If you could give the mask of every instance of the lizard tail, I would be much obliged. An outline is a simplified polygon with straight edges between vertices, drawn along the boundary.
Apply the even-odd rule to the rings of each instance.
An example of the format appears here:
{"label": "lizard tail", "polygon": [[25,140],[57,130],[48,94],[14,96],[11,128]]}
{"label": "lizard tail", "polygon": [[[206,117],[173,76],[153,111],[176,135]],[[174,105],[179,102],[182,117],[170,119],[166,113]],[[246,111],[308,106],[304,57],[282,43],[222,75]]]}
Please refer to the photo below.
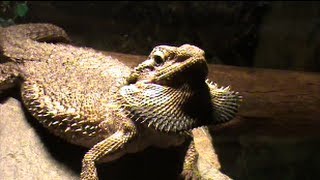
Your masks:
{"label": "lizard tail", "polygon": [[18,62],[22,59],[35,60],[37,61],[46,58],[42,56],[50,54],[50,48],[44,48],[41,42],[62,42],[66,43],[70,41],[68,36],[65,31],[61,28],[57,26],[50,24],[35,23],[33,24],[22,24],[8,27],[0,29],[0,50],[2,55]]}
{"label": "lizard tail", "polygon": [[237,92],[231,91],[229,86],[227,87],[220,87],[220,89],[216,83],[209,82],[207,79],[206,83],[210,89],[211,98],[213,106],[213,110],[214,116],[216,120],[216,123],[220,123],[228,121],[234,118],[236,114],[238,111],[240,104],[242,100],[242,96]]}

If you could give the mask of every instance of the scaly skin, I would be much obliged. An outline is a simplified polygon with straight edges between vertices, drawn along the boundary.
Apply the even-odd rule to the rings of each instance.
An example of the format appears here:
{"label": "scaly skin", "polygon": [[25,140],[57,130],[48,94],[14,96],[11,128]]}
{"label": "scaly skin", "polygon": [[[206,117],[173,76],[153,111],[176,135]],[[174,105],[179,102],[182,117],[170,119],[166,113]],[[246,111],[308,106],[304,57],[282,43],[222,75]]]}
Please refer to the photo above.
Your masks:
{"label": "scaly skin", "polygon": [[[23,103],[34,117],[54,134],[72,143],[90,148],[83,158],[82,165],[81,180],[98,179],[95,163],[99,161],[111,161],[127,153],[140,151],[149,146],[167,147],[181,144],[194,128],[201,126],[223,122],[232,119],[237,110],[241,97],[227,88],[219,88],[215,85],[205,81],[207,74],[207,67],[203,51],[195,46],[185,45],[179,47],[165,46],[156,46],[147,59],[133,70],[117,60],[89,48],[83,48],[60,43],[70,41],[63,29],[49,24],[25,24],[0,29],[0,48],[1,52],[0,67],[0,91],[20,84]],[[195,155],[190,152],[185,161],[195,158],[187,158]],[[49,42],[61,42],[55,44]]]}

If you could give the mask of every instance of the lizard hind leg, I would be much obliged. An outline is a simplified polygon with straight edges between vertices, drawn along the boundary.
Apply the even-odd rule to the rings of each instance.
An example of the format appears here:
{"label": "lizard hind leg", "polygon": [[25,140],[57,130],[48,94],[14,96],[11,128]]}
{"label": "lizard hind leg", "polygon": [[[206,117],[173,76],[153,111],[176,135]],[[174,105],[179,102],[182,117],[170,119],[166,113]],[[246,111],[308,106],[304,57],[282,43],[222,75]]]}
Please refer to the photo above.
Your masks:
{"label": "lizard hind leg", "polygon": [[24,39],[28,39],[36,41],[45,42],[49,41],[66,42],[66,43],[70,41],[70,40],[66,32],[61,28],[57,26],[52,24],[40,23],[30,23],[28,24],[21,24],[13,26],[11,26],[1,29],[1,34],[3,35],[0,39],[2,41],[6,41],[10,43],[14,43],[12,41]]}
{"label": "lizard hind leg", "polygon": [[[105,128],[110,128],[111,129],[116,128],[117,130],[110,136],[93,146],[85,155],[82,161],[82,163],[81,180],[97,180],[98,178],[97,172],[95,164],[98,161],[106,157],[111,156],[112,156],[112,154],[120,152],[128,142],[134,138],[137,132],[136,128],[133,122],[132,122],[128,119],[125,120],[113,121],[108,121],[107,119],[107,123],[104,123]],[[107,126],[111,126],[112,127],[107,127]],[[117,124],[112,124],[115,123]]]}
{"label": "lizard hind leg", "polygon": [[1,55],[7,57],[12,61],[21,62],[28,60],[29,61],[42,61],[50,58],[50,56],[56,47],[51,44],[46,42],[68,43],[70,40],[66,32],[61,28],[51,24],[47,24],[35,23],[33,24],[22,24],[8,27],[0,29],[0,47]]}
{"label": "lizard hind leg", "polygon": [[15,85],[20,74],[19,70],[14,62],[7,62],[1,63],[0,61],[0,95],[2,92],[3,91],[12,87]]}

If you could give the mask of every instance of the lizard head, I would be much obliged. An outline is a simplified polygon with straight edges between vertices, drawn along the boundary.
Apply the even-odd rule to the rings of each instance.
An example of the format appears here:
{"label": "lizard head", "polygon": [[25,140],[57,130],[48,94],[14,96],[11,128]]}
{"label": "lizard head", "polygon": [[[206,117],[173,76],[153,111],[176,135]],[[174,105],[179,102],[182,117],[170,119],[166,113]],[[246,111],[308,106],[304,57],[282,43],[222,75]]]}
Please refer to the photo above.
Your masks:
{"label": "lizard head", "polygon": [[195,46],[187,44],[177,47],[164,45],[156,46],[152,51],[148,57],[148,59],[143,62],[136,67],[134,69],[129,78],[129,83],[135,83],[139,81],[149,82],[155,84],[170,86],[173,85],[177,85],[185,83],[196,82],[204,82],[206,77],[208,73],[208,69],[205,58],[205,54],[203,50]]}
{"label": "lizard head", "polygon": [[135,121],[139,121],[148,126],[160,131],[171,132],[184,132],[196,127],[207,124],[212,121],[212,102],[209,88],[205,82],[208,72],[208,67],[205,58],[204,51],[195,46],[186,44],[179,47],[169,46],[163,45],[155,47],[145,61],[135,67],[129,78],[127,78],[127,84],[120,88],[117,94],[117,102],[119,102],[121,111],[125,111],[128,116]]}
{"label": "lizard head", "polygon": [[179,47],[161,45],[154,48],[146,60],[137,66],[133,71],[126,84],[120,88],[117,94],[117,101],[121,110],[130,118],[147,126],[163,132],[187,132],[194,128],[206,125],[222,123],[232,119],[237,111],[241,97],[237,93],[232,91],[228,88],[220,88],[215,84],[206,81],[208,70],[204,55],[204,51],[195,46],[186,44]]}

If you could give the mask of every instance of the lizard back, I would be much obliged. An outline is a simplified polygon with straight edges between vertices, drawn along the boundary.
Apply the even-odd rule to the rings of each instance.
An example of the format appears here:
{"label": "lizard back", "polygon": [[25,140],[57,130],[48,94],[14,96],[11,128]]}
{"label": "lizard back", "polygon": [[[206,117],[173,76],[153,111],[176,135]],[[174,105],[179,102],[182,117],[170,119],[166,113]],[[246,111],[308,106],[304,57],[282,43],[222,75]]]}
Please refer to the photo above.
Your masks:
{"label": "lizard back", "polygon": [[[112,106],[112,95],[125,81],[124,77],[128,76],[130,72],[130,68],[117,60],[89,48],[76,47],[71,45],[58,43],[49,43],[52,41],[60,41],[65,42],[69,39],[64,31],[59,27],[49,24],[29,24],[0,29],[1,36],[0,41],[2,54],[10,61],[14,61],[20,70],[20,75],[23,80],[21,88],[22,98],[28,110],[46,127],[55,134],[64,138],[74,143],[83,145],[83,138],[87,139],[90,145],[95,143],[102,139],[103,134],[98,126],[101,121],[105,120],[106,116],[112,108],[107,106]],[[44,39],[49,42],[42,42]]]}

